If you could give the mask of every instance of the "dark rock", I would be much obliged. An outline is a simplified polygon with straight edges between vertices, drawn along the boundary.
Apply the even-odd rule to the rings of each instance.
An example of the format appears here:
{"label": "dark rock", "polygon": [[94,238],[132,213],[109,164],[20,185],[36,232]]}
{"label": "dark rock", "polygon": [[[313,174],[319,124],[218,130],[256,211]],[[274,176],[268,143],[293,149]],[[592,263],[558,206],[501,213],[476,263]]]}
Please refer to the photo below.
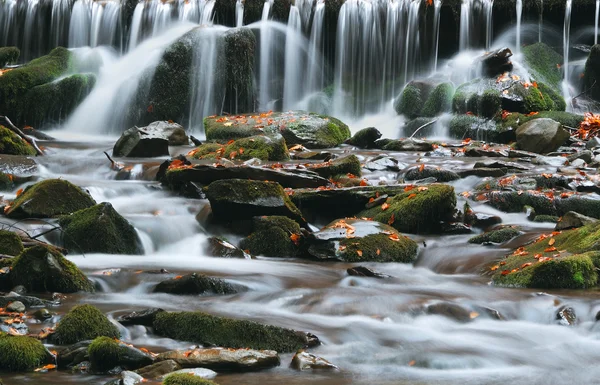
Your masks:
{"label": "dark rock", "polygon": [[252,371],[271,368],[279,366],[280,360],[276,351],[268,350],[238,349],[211,348],[206,349],[195,348],[197,349],[185,351],[169,351],[158,355],[157,361],[168,360],[172,360],[184,368],[189,368],[202,367],[217,371],[233,371],[237,372]]}
{"label": "dark rock", "polygon": [[208,244],[205,251],[209,256],[227,258],[238,258],[249,259],[252,257],[241,249],[224,240],[217,237],[210,237],[208,240]]}
{"label": "dark rock", "polygon": [[156,293],[162,293],[187,295],[210,294],[233,294],[239,292],[232,285],[223,280],[217,278],[209,277],[205,275],[198,275],[194,273],[183,276],[180,276],[160,282],[152,291]]}
{"label": "dark rock", "polygon": [[52,318],[53,317],[53,313],[49,312],[48,310],[44,308],[45,309],[40,309],[36,310],[33,314],[33,317],[37,320],[43,322],[48,320]]}
{"label": "dark rock", "polygon": [[40,307],[45,306],[51,304],[51,301],[46,301],[36,297],[28,296],[22,296],[12,292],[5,296],[0,296],[0,307],[5,307],[12,302],[16,300],[24,304],[27,308],[36,307]]}
{"label": "dark rock", "polygon": [[118,157],[128,157],[145,158],[165,156],[169,156],[169,140],[161,133],[154,131],[146,131],[137,127],[133,127],[125,131],[113,147],[113,156]]}
{"label": "dark rock", "polygon": [[596,44],[592,48],[589,56],[586,62],[583,81],[584,85],[584,90],[587,91],[592,98],[597,101],[600,101],[600,45]]}
{"label": "dark rock", "polygon": [[77,365],[85,361],[89,361],[88,348],[92,341],[87,339],[86,341],[82,341],[72,345],[67,346],[57,351],[57,365],[59,369],[66,369]]}
{"label": "dark rock", "polygon": [[457,222],[444,222],[442,225],[441,229],[441,233],[447,235],[472,234],[472,231],[470,226],[463,223]]}
{"label": "dark rock", "polygon": [[521,234],[521,231],[517,228],[510,226],[490,231],[476,236],[469,239],[469,243],[479,244],[496,243],[502,243],[506,242],[515,237]]}
{"label": "dark rock", "polygon": [[299,152],[291,152],[290,155],[291,159],[295,160],[308,161],[310,160],[327,162],[332,159],[332,153],[323,151],[301,151]]}
{"label": "dark rock", "polygon": [[470,176],[485,177],[501,177],[507,174],[508,170],[505,168],[491,168],[484,167],[480,168],[475,168],[467,170],[462,170],[457,172],[458,175],[463,178]]}
{"label": "dark rock", "polygon": [[556,231],[560,231],[568,229],[577,228],[582,227],[586,225],[598,222],[598,219],[592,218],[578,213],[576,212],[570,211],[565,213],[558,222],[555,228]]}
{"label": "dark rock", "polygon": [[572,307],[564,305],[559,308],[556,314],[556,320],[560,325],[567,326],[572,326],[577,323],[577,319],[575,311]]}
{"label": "dark rock", "polygon": [[391,277],[389,275],[377,272],[367,267],[363,266],[354,266],[356,267],[348,268],[347,271],[348,275],[353,276],[369,277],[378,278],[387,278]]}
{"label": "dark rock", "polygon": [[381,155],[369,160],[365,163],[364,168],[371,171],[382,171],[386,170],[399,172],[401,167],[404,168],[404,165],[400,165],[398,161],[394,158],[389,156]]}
{"label": "dark rock", "polygon": [[557,215],[557,210],[555,206],[555,202],[547,196],[533,191],[491,191],[480,196],[482,200],[489,205],[501,211],[511,213],[522,212],[525,206],[532,206],[537,214],[546,215]]}
{"label": "dark rock", "polygon": [[592,151],[587,150],[583,150],[583,151],[578,152],[571,155],[566,158],[570,161],[568,162],[573,162],[578,159],[584,160],[583,161],[588,164],[593,162],[593,155]]}
{"label": "dark rock", "polygon": [[161,377],[165,375],[182,369],[182,367],[176,362],[172,360],[166,360],[162,361],[158,360],[160,361],[150,365],[134,371],[145,378],[152,379],[156,379]]}
{"label": "dark rock", "polygon": [[0,229],[0,254],[12,256],[18,256],[24,249],[24,247],[20,237],[16,232]]}
{"label": "dark rock", "polygon": [[230,160],[245,161],[256,159],[263,161],[285,161],[290,159],[290,155],[284,139],[281,135],[265,136],[267,135],[257,135],[245,138],[242,138],[222,144],[210,142],[205,143],[188,153],[189,156],[195,159],[214,160],[225,158]]}
{"label": "dark rock", "polygon": [[501,49],[486,53],[481,57],[476,60],[477,64],[481,65],[482,71],[485,77],[493,77],[497,75],[512,71],[513,65],[510,59],[513,55],[511,50],[506,47]]}
{"label": "dark rock", "polygon": [[462,307],[458,305],[446,302],[438,303],[437,304],[429,305],[426,310],[427,313],[433,315],[440,315],[454,320],[463,323],[469,322],[472,320],[470,312]]}
{"label": "dark rock", "polygon": [[465,156],[472,157],[500,157],[504,158],[508,157],[508,152],[504,150],[485,149],[478,147],[472,147],[472,146],[465,149]]}
{"label": "dark rock", "polygon": [[98,373],[104,373],[116,367],[119,367],[126,370],[134,370],[152,364],[154,360],[151,355],[127,344],[109,337],[98,337],[92,341],[88,348],[88,353],[92,371]]}
{"label": "dark rock", "polygon": [[21,313],[24,313],[26,309],[26,307],[22,302],[18,301],[15,301],[11,303],[6,307],[6,310],[9,312]]}
{"label": "dark rock", "polygon": [[474,169],[480,168],[495,169],[505,169],[512,172],[517,171],[526,171],[530,169],[517,163],[511,162],[495,161],[493,162],[475,162]]}
{"label": "dark rock", "polygon": [[253,229],[251,234],[247,237],[241,240],[240,245],[242,249],[247,250],[253,255],[261,255],[269,257],[295,257],[299,250],[298,246],[301,242],[302,234],[301,229],[298,223],[286,217],[280,216],[263,216],[253,218]]}
{"label": "dark rock", "polygon": [[556,151],[570,136],[569,132],[563,128],[561,124],[551,119],[541,118],[532,120],[520,126],[516,131],[517,139],[517,146],[523,150],[542,154]]}
{"label": "dark rock", "polygon": [[164,310],[159,308],[150,308],[139,311],[135,311],[121,316],[117,318],[118,322],[125,326],[140,325],[151,327],[153,324],[156,317],[158,313],[164,312]]}
{"label": "dark rock", "polygon": [[413,138],[407,138],[409,139],[391,141],[383,147],[384,150],[393,151],[403,151],[424,152],[433,150],[433,143]]}
{"label": "dark rock", "polygon": [[382,137],[381,132],[374,127],[369,127],[358,131],[349,139],[344,143],[360,148],[367,149],[371,148],[375,148],[375,142]]}
{"label": "dark rock", "polygon": [[435,178],[437,182],[447,182],[456,180],[461,178],[458,174],[452,171],[442,169],[438,167],[428,166],[421,167],[419,166],[409,168],[404,175],[404,179],[408,181],[421,180],[427,178]]}
{"label": "dark rock", "polygon": [[299,351],[293,356],[290,366],[291,368],[299,371],[310,370],[338,370],[338,367],[327,360],[323,358],[307,352],[303,351]]}
{"label": "dark rock", "polygon": [[9,155],[36,155],[36,151],[33,146],[26,142],[22,139],[16,134],[4,126],[0,125],[0,154]]}

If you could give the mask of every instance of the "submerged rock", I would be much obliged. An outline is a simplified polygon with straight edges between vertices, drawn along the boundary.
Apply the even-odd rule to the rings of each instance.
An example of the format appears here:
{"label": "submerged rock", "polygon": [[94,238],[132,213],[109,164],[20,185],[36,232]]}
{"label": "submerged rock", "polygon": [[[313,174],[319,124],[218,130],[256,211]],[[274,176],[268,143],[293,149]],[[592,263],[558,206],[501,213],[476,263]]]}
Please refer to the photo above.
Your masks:
{"label": "submerged rock", "polygon": [[250,259],[251,257],[249,254],[225,240],[217,237],[210,237],[208,240],[208,244],[204,251],[210,256],[225,258],[237,258]]}
{"label": "submerged rock", "polygon": [[565,326],[574,326],[577,322],[577,317],[574,309],[570,306],[562,305],[558,310],[555,317],[558,324]]}
{"label": "submerged rock", "polygon": [[136,311],[126,314],[120,316],[117,319],[118,322],[125,326],[137,325],[141,325],[151,327],[153,324],[157,314],[165,311],[160,308],[151,308],[149,309],[145,309],[140,311]]}
{"label": "submerged rock", "polygon": [[253,232],[247,237],[241,240],[240,244],[240,248],[247,250],[253,255],[261,255],[269,257],[295,257],[299,249],[297,243],[299,244],[302,232],[298,223],[289,218],[282,216],[262,216],[253,218]]}
{"label": "submerged rock", "polygon": [[26,142],[22,139],[16,134],[4,126],[0,125],[0,154],[11,155],[36,155],[36,150],[30,144]]}
{"label": "submerged rock", "polygon": [[221,279],[206,276],[206,275],[192,273],[187,275],[175,277],[161,282],[153,288],[153,292],[157,293],[180,294],[184,295],[199,294],[233,294],[239,291],[232,285]]}
{"label": "submerged rock", "polygon": [[426,308],[426,313],[434,315],[440,315],[454,320],[460,322],[466,323],[472,321],[471,313],[466,309],[458,305],[452,303],[444,302],[439,303],[430,305]]}
{"label": "submerged rock", "polygon": [[367,267],[363,266],[355,266],[357,267],[348,268],[347,271],[348,275],[353,276],[367,277],[380,278],[390,278],[391,276],[381,273],[375,271]]}
{"label": "submerged rock", "polygon": [[448,182],[460,179],[460,176],[456,173],[452,171],[442,169],[438,167],[428,166],[420,167],[422,166],[416,166],[408,169],[404,175],[404,180],[410,181],[419,180],[429,178],[435,178],[437,182]]}
{"label": "submerged rock", "polygon": [[120,334],[116,326],[99,310],[93,306],[85,304],[73,307],[60,321],[56,328],[56,332],[51,337],[52,342],[60,345],[73,344],[81,341],[90,340],[103,336],[113,338],[119,338]]}
{"label": "submerged rock", "polygon": [[214,382],[209,380],[210,379],[216,377],[217,373],[209,369],[199,368],[195,368],[193,369],[182,369],[167,375],[163,377],[163,385],[218,385]]}
{"label": "submerged rock", "polygon": [[299,371],[312,370],[338,370],[338,367],[327,360],[323,358],[304,351],[300,351],[296,353],[292,359],[290,366],[292,368]]}
{"label": "submerged rock", "polygon": [[192,368],[199,367],[206,368],[217,371],[233,371],[237,372],[250,371],[273,368],[280,365],[280,360],[276,351],[268,350],[239,349],[211,348],[207,349],[198,348],[186,351],[169,351],[158,355],[157,361],[171,360],[185,368]]}
{"label": "submerged rock", "polygon": [[90,340],[86,340],[70,345],[58,350],[56,358],[56,364],[59,369],[63,369],[70,368],[79,364],[85,361],[89,361],[88,348],[92,341]]}
{"label": "submerged rock", "polygon": [[569,132],[563,128],[561,124],[553,120],[540,118],[532,120],[520,126],[516,131],[517,139],[517,146],[523,150],[542,154],[556,151],[569,137]]}
{"label": "submerged rock", "polygon": [[116,367],[127,370],[131,370],[140,368],[149,365],[153,362],[153,358],[148,354],[134,347],[109,337],[98,337],[88,346],[88,353],[92,371],[99,373],[104,373]]}
{"label": "submerged rock", "polygon": [[421,152],[432,151],[434,148],[432,143],[427,141],[411,138],[407,138],[409,139],[394,140],[386,144],[382,149],[389,151],[410,151]]}

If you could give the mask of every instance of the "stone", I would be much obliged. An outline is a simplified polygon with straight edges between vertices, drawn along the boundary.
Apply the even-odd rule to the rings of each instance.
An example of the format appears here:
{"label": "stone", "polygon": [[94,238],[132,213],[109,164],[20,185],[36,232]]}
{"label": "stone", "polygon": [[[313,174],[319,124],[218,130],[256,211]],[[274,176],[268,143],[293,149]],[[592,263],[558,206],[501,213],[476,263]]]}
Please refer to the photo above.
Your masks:
{"label": "stone", "polygon": [[156,317],[158,313],[164,312],[164,310],[159,308],[151,308],[137,311],[122,315],[117,318],[117,322],[118,322],[124,326],[141,325],[151,327],[153,324]]}
{"label": "stone", "polygon": [[147,158],[166,156],[169,156],[169,140],[165,138],[162,134],[155,131],[144,131],[143,129],[136,127],[132,127],[124,132],[115,144],[113,148],[113,157],[124,157]]}
{"label": "stone", "polygon": [[13,336],[3,333],[0,337],[0,370],[7,372],[21,372],[30,371],[43,365],[50,362],[52,356],[40,341],[34,338],[23,336]]}
{"label": "stone", "polygon": [[375,271],[367,267],[363,266],[354,266],[356,267],[348,268],[347,271],[348,275],[353,276],[367,277],[380,278],[390,278],[391,276],[381,273]]}
{"label": "stone", "polygon": [[240,248],[237,247],[225,240],[217,237],[210,237],[207,242],[209,242],[205,248],[207,255],[214,257],[229,258],[235,258],[250,259],[251,256]]}
{"label": "stone", "polygon": [[89,360],[88,348],[92,341],[90,340],[85,340],[80,342],[70,345],[58,350],[57,353],[56,364],[59,369],[65,369],[73,367],[81,363]]}
{"label": "stone", "polygon": [[349,139],[344,143],[360,148],[367,149],[371,148],[375,148],[375,142],[382,137],[381,132],[374,127],[368,127],[358,131]]}
{"label": "stone", "polygon": [[[207,379],[211,379],[217,376],[216,372],[209,369],[203,368],[189,368],[185,369],[181,369],[163,376],[162,379],[164,385],[217,385],[211,381],[202,381],[202,382],[195,380],[196,379]],[[196,378],[193,380],[190,380],[190,376],[191,377]]]}
{"label": "stone", "polygon": [[[269,257],[295,257],[299,250],[299,246],[303,237],[300,226],[296,222],[289,218],[282,216],[259,216],[252,219],[252,233],[247,237],[240,241],[240,248],[247,250],[253,255],[261,255]],[[291,239],[295,236],[295,240]]]}
{"label": "stone", "polygon": [[254,160],[267,161],[285,161],[290,159],[290,155],[284,138],[280,135],[274,135],[270,136],[262,135],[256,135],[246,138],[242,138],[222,144],[210,142],[201,145],[187,154],[189,156],[195,159],[208,160],[217,160],[224,158],[234,161],[250,161]]}
{"label": "stone", "polygon": [[182,367],[176,362],[172,360],[165,360],[161,361],[158,357],[158,361],[153,364],[139,369],[134,371],[145,378],[154,379],[160,378],[165,375],[182,369]]}
{"label": "stone", "polygon": [[428,178],[434,178],[438,182],[448,182],[460,179],[460,176],[455,172],[439,168],[440,167],[426,166],[422,167],[420,166],[416,166],[408,169],[404,175],[404,179],[408,181],[420,180]]}
{"label": "stone", "polygon": [[556,151],[570,136],[569,132],[563,128],[561,124],[551,119],[540,118],[532,120],[520,126],[516,131],[517,139],[517,146],[523,150],[542,154]]}
{"label": "stone", "polygon": [[96,373],[105,373],[114,368],[119,367],[126,370],[134,370],[152,364],[154,360],[151,355],[127,344],[109,337],[98,337],[92,341],[88,348],[89,359],[92,371]]}
{"label": "stone", "polygon": [[18,301],[15,301],[11,303],[6,307],[6,310],[10,312],[21,313],[25,312],[26,308],[26,307],[22,302]]}
{"label": "stone", "polygon": [[138,128],[140,130],[146,133],[162,137],[168,140],[168,144],[172,146],[184,146],[189,144],[189,138],[184,128],[180,124],[169,121],[158,121],[151,123],[147,126]]}
{"label": "stone", "polygon": [[493,230],[476,236],[469,239],[468,242],[475,244],[485,244],[494,243],[498,244],[506,242],[522,233],[518,228],[512,226],[508,226],[502,228]]}
{"label": "stone", "polygon": [[398,162],[395,158],[389,156],[381,155],[367,161],[364,166],[365,169],[372,171],[382,171],[387,170],[396,172],[405,167],[405,165]]}
{"label": "stone", "polygon": [[303,351],[299,351],[293,356],[290,366],[291,368],[299,371],[312,370],[338,370],[338,367],[327,360],[323,358],[307,352]]}
{"label": "stone", "polygon": [[307,168],[325,178],[329,178],[340,175],[351,174],[359,178],[362,174],[360,160],[354,155],[350,155],[342,157],[327,162],[315,164],[310,164]]}
{"label": "stone", "polygon": [[557,311],[556,316],[556,320],[559,325],[566,326],[574,326],[577,322],[577,317],[574,309],[570,306],[562,305]]}
{"label": "stone", "polygon": [[586,62],[585,67],[583,81],[584,85],[584,89],[595,101],[600,101],[600,45],[596,44],[592,48],[589,56]]}
{"label": "stone", "polygon": [[200,274],[194,273],[175,277],[161,282],[154,287],[153,292],[158,293],[164,293],[182,295],[219,294],[224,295],[237,293],[238,291],[235,287],[224,280]]}
{"label": "stone", "polygon": [[198,348],[186,351],[170,351],[159,354],[157,361],[170,360],[174,361],[184,368],[192,368],[199,367],[206,368],[217,371],[233,371],[237,372],[252,371],[271,368],[279,366],[280,360],[276,351],[268,350],[238,349],[210,348],[207,349]]}
{"label": "stone", "polygon": [[4,126],[0,125],[0,154],[9,155],[36,155],[36,151],[33,146],[23,140],[16,134]]}
{"label": "stone", "polygon": [[16,232],[0,229],[0,254],[12,256],[18,256],[24,249],[24,247],[20,237]]}
{"label": "stone", "polygon": [[556,225],[555,230],[558,231],[582,227],[586,225],[591,224],[598,222],[598,219],[592,218],[578,213],[573,211],[569,211],[563,215]]}
{"label": "stone", "polygon": [[464,323],[472,321],[471,313],[464,308],[458,305],[452,303],[444,302],[439,303],[430,305],[426,308],[426,313],[434,315],[440,315],[454,320],[458,322]]}
{"label": "stone", "polygon": [[484,76],[491,77],[512,71],[513,65],[510,59],[513,55],[511,50],[506,47],[500,49],[485,53],[474,62],[480,65]]}
{"label": "stone", "polygon": [[432,151],[434,148],[432,143],[427,141],[411,138],[406,139],[391,141],[382,148],[388,151],[394,151],[421,152]]}

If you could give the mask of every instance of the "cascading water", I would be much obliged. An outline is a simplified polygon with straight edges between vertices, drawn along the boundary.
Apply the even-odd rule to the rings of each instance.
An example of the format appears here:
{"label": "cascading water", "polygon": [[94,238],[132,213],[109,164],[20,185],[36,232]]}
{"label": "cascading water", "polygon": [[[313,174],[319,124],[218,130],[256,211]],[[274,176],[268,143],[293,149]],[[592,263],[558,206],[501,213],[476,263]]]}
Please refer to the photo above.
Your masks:
{"label": "cascading water", "polygon": [[244,8],[242,0],[236,0],[235,17],[236,23],[235,23],[238,28],[243,26],[243,18]]}
{"label": "cascading water", "polygon": [[307,91],[310,93],[322,90],[325,85],[325,79],[324,75],[325,67],[324,58],[322,54],[323,50],[323,27],[325,12],[325,4],[324,0],[318,0],[315,8],[310,35],[309,51],[308,56],[308,86]]}
{"label": "cascading water", "polygon": [[599,23],[600,17],[600,0],[596,0],[595,19],[594,39],[594,44],[598,44]]}
{"label": "cascading water", "polygon": [[460,13],[460,21],[459,46],[461,51],[476,48],[482,48],[489,49],[492,43],[493,33],[492,25],[493,5],[493,0],[463,0],[461,4]]}
{"label": "cascading water", "polygon": [[130,50],[136,47],[138,43],[140,36],[142,25],[142,20],[145,6],[145,2],[139,2],[136,6],[133,14],[131,28],[130,32],[129,47]]}
{"label": "cascading water", "polygon": [[302,59],[305,56],[297,54],[303,49],[302,41],[298,41],[298,39],[303,39],[302,34],[302,23],[300,11],[294,4],[290,9],[290,12],[285,40],[285,69],[283,101],[283,109],[288,110],[294,108],[301,99],[303,94],[303,85],[304,83],[302,73],[305,65]]}
{"label": "cascading water", "polygon": [[272,46],[274,42],[274,31],[269,21],[272,3],[273,0],[268,0],[264,3],[262,13],[260,31],[260,74],[259,97],[259,105],[261,110],[268,110],[273,101],[272,86],[273,69]]}
{"label": "cascading water", "polygon": [[567,0],[566,3],[564,23],[563,36],[563,54],[564,58],[563,71],[564,75],[563,86],[563,95],[568,99],[570,94],[569,89],[569,75],[570,77],[569,68],[570,40],[571,20],[572,4],[572,0]]}
{"label": "cascading water", "polygon": [[521,29],[522,15],[523,7],[522,0],[517,0],[516,3],[516,16],[517,20],[516,25],[516,42],[515,51],[518,55],[521,51]]}
{"label": "cascading water", "polygon": [[435,0],[434,3],[434,33],[433,35],[435,39],[434,48],[434,55],[433,53],[434,63],[432,69],[434,72],[437,71],[438,59],[439,50],[440,26],[440,22],[441,10],[442,0]]}
{"label": "cascading water", "polygon": [[538,41],[541,42],[542,42],[543,22],[543,18],[544,4],[543,0],[540,0],[539,17],[539,36]]}

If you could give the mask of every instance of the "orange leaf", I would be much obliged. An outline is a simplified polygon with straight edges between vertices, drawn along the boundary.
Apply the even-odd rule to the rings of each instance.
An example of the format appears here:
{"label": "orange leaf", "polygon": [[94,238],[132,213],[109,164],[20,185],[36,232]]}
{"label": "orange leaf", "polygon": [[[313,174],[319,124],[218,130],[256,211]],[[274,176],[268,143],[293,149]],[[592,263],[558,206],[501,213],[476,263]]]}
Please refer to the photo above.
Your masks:
{"label": "orange leaf", "polygon": [[[408,364],[408,366],[413,366],[417,363],[416,362],[415,360],[411,360]],[[428,2],[430,2],[433,0],[428,0]]]}
{"label": "orange leaf", "polygon": [[376,255],[378,255],[378,257],[381,253],[380,249],[377,249],[376,251]]}
{"label": "orange leaf", "polygon": [[240,155],[244,153],[244,148],[239,148],[238,152],[239,152]]}
{"label": "orange leaf", "polygon": [[147,107],[147,111],[148,113],[152,113],[154,109],[153,105],[152,104]]}
{"label": "orange leaf", "polygon": [[341,245],[338,250],[341,251],[342,251],[346,250],[347,246]]}
{"label": "orange leaf", "polygon": [[416,187],[413,185],[409,185],[404,188],[404,192],[407,192],[412,190]]}
{"label": "orange leaf", "polygon": [[179,275],[177,276],[175,276],[174,279],[177,280],[182,278],[184,276]]}
{"label": "orange leaf", "polygon": [[503,270],[501,273],[501,275],[505,276],[506,275],[510,274],[511,271],[509,270]]}
{"label": "orange leaf", "polygon": [[363,256],[363,252],[361,250],[357,250],[356,252],[358,256],[362,257]]}
{"label": "orange leaf", "polygon": [[384,203],[383,205],[382,203],[381,209],[384,211],[388,209],[389,208],[389,204],[388,203]]}
{"label": "orange leaf", "polygon": [[417,196],[417,194],[413,193],[411,194],[406,198],[411,199]]}
{"label": "orange leaf", "polygon": [[368,184],[366,180],[364,179],[362,179],[360,183],[360,186],[368,186]]}
{"label": "orange leaf", "polygon": [[490,268],[491,271],[496,271],[499,267],[499,265],[496,265]]}
{"label": "orange leaf", "polygon": [[294,233],[290,235],[290,239],[292,240],[295,245],[299,245],[300,241],[300,235]]}
{"label": "orange leaf", "polygon": [[423,165],[422,163],[419,167],[419,172],[423,172],[425,167],[424,163]]}
{"label": "orange leaf", "polygon": [[388,238],[393,241],[399,241],[400,239],[398,235],[394,233],[390,235],[389,236]]}
{"label": "orange leaf", "polygon": [[555,245],[553,244],[557,241],[556,240],[555,238],[551,238],[549,242],[548,243],[549,246]]}
{"label": "orange leaf", "polygon": [[533,264],[530,262],[526,262],[528,263],[523,263],[525,264],[521,265],[521,269],[525,268],[526,267],[530,266]]}
{"label": "orange leaf", "polygon": [[557,248],[553,246],[548,248],[547,248],[543,251],[546,252],[552,252],[557,250]]}
{"label": "orange leaf", "polygon": [[392,214],[388,221],[388,225],[392,225],[395,221],[395,216],[393,212]]}
{"label": "orange leaf", "polygon": [[17,198],[19,196],[23,193],[23,188],[20,188],[16,193]]}

